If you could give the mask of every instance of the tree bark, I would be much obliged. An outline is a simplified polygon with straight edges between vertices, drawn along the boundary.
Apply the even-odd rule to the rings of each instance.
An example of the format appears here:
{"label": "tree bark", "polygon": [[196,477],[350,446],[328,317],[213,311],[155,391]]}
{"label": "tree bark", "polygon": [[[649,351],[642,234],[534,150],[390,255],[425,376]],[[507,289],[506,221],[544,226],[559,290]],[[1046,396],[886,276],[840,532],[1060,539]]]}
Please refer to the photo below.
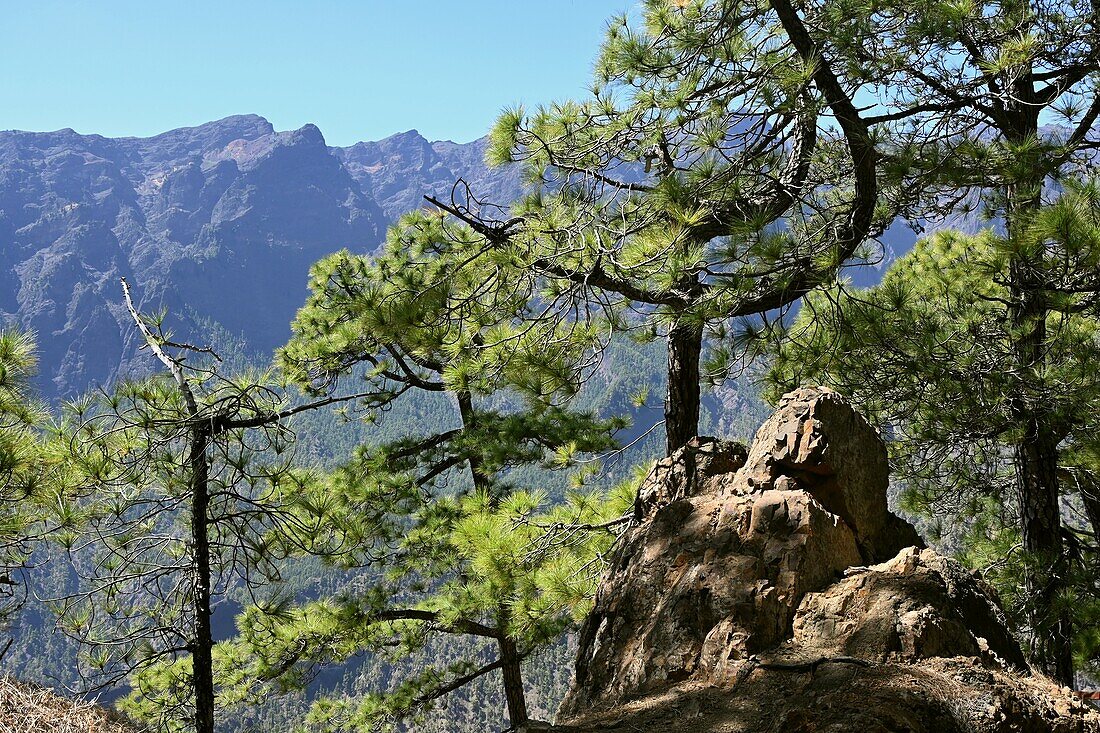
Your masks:
{"label": "tree bark", "polygon": [[[1066,561],[1061,530],[1058,432],[1048,407],[1043,376],[1047,358],[1047,321],[1050,311],[1046,281],[1046,264],[1042,250],[1024,246],[1020,238],[1042,204],[1042,185],[1048,173],[1038,152],[1033,152],[1024,163],[1032,173],[1005,186],[1007,235],[1017,246],[1008,264],[1009,316],[1015,372],[1019,380],[1009,400],[1009,411],[1021,435],[1013,449],[1019,519],[1023,546],[1029,557],[1024,581],[1027,600],[1025,613],[1032,636],[1031,649],[1033,659],[1044,672],[1062,684],[1073,685],[1072,619],[1067,610],[1058,610],[1058,598],[1066,588]],[[1013,86],[1014,107],[1005,112],[1003,131],[1009,141],[1020,144],[1038,136],[1038,116],[1032,74],[1028,71],[1019,75]]]}
{"label": "tree bark", "polygon": [[134,305],[126,278],[120,280],[126,305],[147,345],[173,376],[193,422],[189,431],[190,445],[187,464],[191,472],[191,570],[192,610],[195,616],[193,634],[187,645],[191,654],[196,733],[214,733],[215,700],[212,667],[211,595],[212,591],[209,536],[209,459],[207,452],[212,434],[215,430],[213,423],[199,420],[200,413],[197,401],[181,366],[181,361],[172,358],[164,351],[158,338],[151,332]]}
{"label": "tree bark", "polygon": [[[514,729],[528,720],[521,666],[521,659],[514,639],[507,636],[508,622],[508,610],[503,604],[498,608],[497,625],[500,634],[497,638],[500,656],[502,680],[510,722],[510,726]],[[472,428],[476,423],[476,417],[471,394],[467,391],[457,391],[456,396],[463,429]],[[479,490],[486,490],[490,487],[489,477],[484,474],[478,457],[470,455],[469,460],[473,484]]]}
{"label": "tree bark", "polygon": [[1033,424],[1014,451],[1023,546],[1029,555],[1029,564],[1032,568],[1024,580],[1028,598],[1026,612],[1033,636],[1032,655],[1046,674],[1062,684],[1073,685],[1072,641],[1072,624],[1069,612],[1058,608],[1058,597],[1065,588],[1066,563],[1062,538],[1056,470],[1057,449],[1047,438],[1040,427]]}
{"label": "tree bark", "polygon": [[524,687],[522,679],[521,659],[515,641],[503,635],[498,641],[502,664],[502,677],[511,728],[515,729],[529,720],[526,705]]}
{"label": "tree bark", "polygon": [[[1019,516],[1023,547],[1029,555],[1025,586],[1027,601],[1025,611],[1032,634],[1032,656],[1047,674],[1062,684],[1071,685],[1073,681],[1072,650],[1072,626],[1069,612],[1057,608],[1058,597],[1064,589],[1066,581],[1065,555],[1061,531],[1060,490],[1058,475],[1058,444],[1057,433],[1042,405],[1042,398],[1029,397],[1025,385],[1020,385],[1009,402],[1014,419],[1022,433],[1013,451]],[[1014,264],[1018,277],[1009,279],[1018,287],[1010,313],[1016,336],[1015,350],[1016,368],[1023,374],[1034,374],[1045,358],[1046,332],[1046,310],[1042,294],[1022,283],[1027,277]]]}
{"label": "tree bark", "polygon": [[210,550],[208,534],[209,468],[207,452],[209,438],[204,426],[192,430],[189,460],[192,477],[191,531],[193,576],[192,580],[193,610],[195,617],[194,637],[191,642],[192,671],[195,701],[195,733],[214,733],[215,698],[212,668],[211,583]]}
{"label": "tree bark", "polygon": [[[472,429],[476,424],[476,413],[473,406],[472,396],[469,391],[462,390],[455,393],[458,404],[462,430]],[[489,486],[489,482],[481,467],[481,459],[477,456],[471,454],[468,458],[473,483],[476,489],[485,491]]]}
{"label": "tree bark", "polygon": [[670,329],[668,336],[668,382],[665,405],[666,455],[670,455],[697,435],[700,410],[700,363],[703,333],[699,325],[679,324]]}

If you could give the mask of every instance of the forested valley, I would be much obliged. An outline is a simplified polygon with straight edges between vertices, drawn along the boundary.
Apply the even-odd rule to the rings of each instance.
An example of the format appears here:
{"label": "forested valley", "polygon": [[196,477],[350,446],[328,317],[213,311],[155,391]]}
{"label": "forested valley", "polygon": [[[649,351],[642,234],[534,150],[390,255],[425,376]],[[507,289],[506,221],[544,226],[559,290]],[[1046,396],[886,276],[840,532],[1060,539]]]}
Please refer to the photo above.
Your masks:
{"label": "forested valley", "polygon": [[6,267],[0,340],[0,669],[14,678],[97,700],[138,731],[516,731],[553,716],[573,681],[577,636],[624,536],[647,512],[639,490],[655,461],[697,449],[701,435],[747,442],[784,394],[815,384],[837,391],[879,432],[890,454],[890,507],[916,525],[924,542],[979,573],[996,592],[1009,628],[1036,674],[1075,689],[1100,680],[1100,99],[1100,8],[1089,0],[990,3],[832,0],[645,0],[635,14],[609,19],[588,90],[571,99],[503,110],[486,138],[467,145],[426,141],[414,132],[347,148],[329,147],[313,125],[283,134],[253,115],[143,138],[0,132],[0,243]]}

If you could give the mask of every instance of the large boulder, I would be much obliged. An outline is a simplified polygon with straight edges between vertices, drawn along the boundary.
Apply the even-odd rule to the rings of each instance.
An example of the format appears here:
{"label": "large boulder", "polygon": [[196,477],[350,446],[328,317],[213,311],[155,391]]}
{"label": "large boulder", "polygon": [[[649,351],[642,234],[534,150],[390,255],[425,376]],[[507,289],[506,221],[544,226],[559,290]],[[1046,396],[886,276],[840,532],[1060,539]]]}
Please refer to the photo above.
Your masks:
{"label": "large boulder", "polygon": [[750,448],[703,437],[658,462],[639,490],[635,522],[616,543],[592,610],[581,628],[575,683],[558,712],[563,730],[806,731],[898,731],[940,733],[971,731],[1100,731],[1100,719],[1064,690],[1029,672],[992,591],[974,572],[923,547],[913,527],[889,511],[886,498],[889,476],[885,446],[873,428],[834,391],[813,387],[788,394],[758,432]]}
{"label": "large boulder", "polygon": [[730,491],[762,491],[773,487],[805,491],[830,512],[842,519],[854,533],[864,559],[879,563],[892,557],[903,547],[923,544],[913,527],[889,511],[887,505],[889,474],[886,445],[874,429],[833,390],[817,387],[800,389],[783,396],[775,412],[757,432],[743,471],[734,476]]}
{"label": "large boulder", "polygon": [[850,569],[845,577],[821,591],[805,595],[793,618],[791,646],[803,659],[851,656],[873,662],[914,661],[935,657],[977,657],[996,666],[1025,671],[1027,667],[1022,651],[1007,629],[1005,617],[990,588],[959,563],[928,550],[909,547],[888,562],[870,567]]}

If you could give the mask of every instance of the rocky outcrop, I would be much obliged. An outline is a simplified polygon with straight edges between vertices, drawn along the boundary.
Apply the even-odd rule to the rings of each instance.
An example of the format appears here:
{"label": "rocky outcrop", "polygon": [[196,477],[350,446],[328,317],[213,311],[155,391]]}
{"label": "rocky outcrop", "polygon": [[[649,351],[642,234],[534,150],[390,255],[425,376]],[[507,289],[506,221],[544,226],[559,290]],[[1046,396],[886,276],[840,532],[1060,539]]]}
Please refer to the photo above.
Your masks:
{"label": "rocky outcrop", "polygon": [[1023,670],[1027,666],[1019,645],[1007,630],[1006,621],[991,589],[959,563],[930,551],[909,547],[887,562],[867,568],[849,568],[845,577],[821,591],[804,596],[794,616],[790,646],[800,655],[821,658],[851,656],[874,662],[902,661],[913,662],[934,657],[973,657],[995,666]]}
{"label": "rocky outcrop", "polygon": [[840,518],[854,534],[863,558],[871,563],[889,559],[903,547],[923,544],[913,527],[889,511],[887,505],[889,474],[886,446],[875,430],[836,393],[824,388],[798,390],[784,396],[775,413],[759,428],[752,445],[745,470],[731,479],[728,494],[761,493],[772,489],[805,491],[830,513]]}
{"label": "rocky outcrop", "polygon": [[618,541],[594,605],[581,630],[575,683],[562,705],[558,720],[570,730],[813,731],[1100,731],[1100,719],[1062,689],[1030,673],[990,587],[963,566],[922,547],[914,528],[887,508],[888,467],[885,446],[875,431],[838,395],[822,387],[791,392],[759,430],[751,447],[700,438],[657,464],[639,491],[635,523]]}

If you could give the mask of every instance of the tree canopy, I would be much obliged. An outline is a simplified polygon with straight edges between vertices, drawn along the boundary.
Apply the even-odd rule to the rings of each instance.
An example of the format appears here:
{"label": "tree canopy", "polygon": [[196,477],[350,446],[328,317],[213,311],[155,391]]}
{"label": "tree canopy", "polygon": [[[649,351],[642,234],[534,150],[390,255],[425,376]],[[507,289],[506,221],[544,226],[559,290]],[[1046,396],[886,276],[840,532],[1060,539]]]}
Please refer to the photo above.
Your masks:
{"label": "tree canopy", "polygon": [[[1067,540],[1066,555],[1055,560],[1059,589],[1042,603],[1045,625],[1067,619],[1078,642],[1078,667],[1095,659],[1092,637],[1097,591],[1094,580],[1098,531],[1096,427],[1100,388],[1095,366],[1100,355],[1100,306],[1095,283],[1100,266],[1100,188],[1093,182],[1067,184],[1067,190],[1037,212],[1027,229],[1011,238],[987,230],[973,236],[945,230],[923,239],[888,271],[881,284],[867,291],[834,290],[809,297],[769,373],[773,397],[795,383],[823,382],[849,395],[888,431],[899,477],[905,482],[911,508],[942,518],[970,517],[974,534],[948,538],[965,543],[976,558],[1005,551],[1010,562],[1001,576],[1003,592],[1013,601],[1022,625],[1035,624],[1036,595],[1043,590],[1021,580],[1050,571],[1050,559],[1022,543],[1020,479],[1012,464],[1012,453],[1029,434],[1017,411],[1018,402],[1041,407],[1054,445],[1059,505],[1072,507],[1070,516],[1060,511],[1051,530]],[[1014,346],[1021,333],[1009,316],[1013,305],[1009,270],[1021,250],[1036,252],[1046,308],[1041,362],[1015,368]]]}
{"label": "tree canopy", "polygon": [[[33,540],[44,533],[45,508],[50,505],[57,489],[56,482],[51,480],[53,457],[47,434],[49,415],[45,406],[36,397],[31,384],[37,365],[34,337],[23,331],[8,329],[0,332],[0,627],[10,623],[26,596],[26,585],[22,572],[33,550]],[[7,648],[6,644],[0,652],[0,659]]]}
{"label": "tree canopy", "polygon": [[[611,19],[585,96],[501,113],[489,137],[488,162],[521,170],[529,187],[519,201],[488,201],[465,180],[401,218],[375,253],[335,252],[313,265],[309,295],[272,370],[229,370],[212,350],[179,342],[135,306],[124,280],[122,302],[161,373],[120,382],[67,406],[55,426],[29,386],[35,367],[33,338],[12,329],[0,332],[0,622],[21,599],[21,570],[47,529],[69,560],[81,587],[56,599],[66,629],[85,644],[84,670],[96,684],[130,683],[128,709],[165,728],[212,733],[217,707],[305,686],[321,671],[368,652],[398,663],[449,637],[463,638],[462,655],[398,673],[389,687],[358,698],[320,697],[310,720],[334,731],[398,725],[477,678],[499,677],[512,727],[528,721],[523,662],[561,636],[586,610],[606,551],[626,522],[636,483],[588,482],[627,421],[581,409],[572,400],[619,338],[666,341],[665,449],[670,454],[698,433],[702,388],[736,376],[752,356],[769,356],[772,397],[806,382],[823,382],[852,397],[886,432],[912,510],[964,519],[941,536],[997,581],[1040,668],[1062,683],[1098,657],[1100,527],[1100,185],[1092,177],[1100,138],[1100,11],[1095,0],[972,2],[964,0],[643,0],[639,14]],[[351,419],[384,426],[330,471],[307,465],[293,454],[293,416],[333,404]],[[843,278],[843,267],[876,258],[878,237],[894,222],[934,232],[891,267],[877,287],[857,292]],[[287,596],[280,573],[305,556],[348,572],[336,593]],[[213,611],[232,588],[248,592],[236,639],[215,645]],[[393,415],[412,398],[430,405],[430,417],[395,426]],[[984,229],[965,233],[952,226],[980,209]]]}
{"label": "tree canopy", "polygon": [[[653,0],[644,4],[642,21],[635,26],[625,16],[611,21],[601,49],[589,98],[503,113],[492,132],[488,157],[495,164],[520,164],[533,187],[521,202],[483,202],[460,181],[449,202],[429,199],[448,216],[447,222],[479,237],[482,248],[514,264],[517,276],[547,305],[539,317],[568,321],[596,321],[606,333],[629,331],[667,338],[669,353],[665,422],[669,453],[698,433],[700,381],[723,379],[736,361],[728,336],[737,319],[781,309],[830,279],[885,224],[876,217],[879,192],[875,140],[830,63],[819,55],[798,12],[784,0],[757,8],[733,0],[677,3]],[[705,371],[701,365],[704,336],[716,343]]]}
{"label": "tree canopy", "polygon": [[[951,216],[961,209],[981,207],[1004,222],[1008,259],[1002,273],[1013,345],[1002,370],[1043,374],[1057,368],[1046,351],[1047,324],[1059,311],[1059,301],[1076,293],[1096,292],[1097,283],[1089,270],[1079,271],[1068,292],[1052,270],[1045,250],[1030,233],[1042,215],[1044,190],[1071,176],[1088,175],[1098,142],[1100,43],[1100,12],[1093,2],[1070,0],[1066,2],[934,3],[915,12],[911,4],[822,3],[821,19],[840,31],[823,40],[823,48],[855,61],[847,75],[881,108],[866,118],[892,136],[895,168],[910,196],[898,208],[910,218]],[[1038,560],[1024,577],[1032,600],[1028,608],[1035,657],[1050,674],[1067,684],[1073,680],[1067,617],[1052,612],[1064,581],[1058,572],[1065,550],[1060,533],[1057,464],[1060,418],[1052,407],[1020,390],[1008,402],[1020,434],[1012,450],[1022,543]]]}
{"label": "tree canopy", "polygon": [[490,250],[477,250],[477,239],[453,241],[447,250],[431,246],[444,238],[439,215],[413,214],[393,229],[385,250],[371,257],[339,252],[314,266],[310,297],[294,323],[295,336],[279,355],[285,369],[306,389],[323,394],[342,381],[362,379],[360,405],[370,419],[385,420],[385,411],[412,390],[440,395],[439,409],[451,411],[450,427],[435,431],[407,425],[404,438],[366,446],[308,496],[337,549],[330,554],[345,566],[365,568],[362,583],[339,596],[297,606],[258,607],[241,620],[242,642],[230,659],[247,648],[242,667],[229,662],[226,676],[239,683],[242,696],[255,693],[249,680],[268,680],[281,687],[300,685],[320,665],[337,663],[363,651],[411,653],[441,634],[472,637],[496,648],[488,662],[477,661],[484,650],[474,645],[475,657],[433,666],[405,679],[387,694],[351,701],[320,701],[313,714],[334,729],[354,729],[417,713],[447,692],[499,670],[513,727],[528,719],[520,663],[555,638],[584,610],[599,565],[595,562],[633,497],[616,500],[597,492],[573,492],[559,507],[547,507],[547,491],[516,485],[516,469],[533,464],[568,466],[579,455],[614,448],[612,433],[624,423],[566,410],[551,399],[570,382],[554,376],[556,370],[573,368],[561,351],[585,347],[586,331],[564,326],[557,344],[542,348],[523,316],[538,307],[517,284],[507,263]]}

